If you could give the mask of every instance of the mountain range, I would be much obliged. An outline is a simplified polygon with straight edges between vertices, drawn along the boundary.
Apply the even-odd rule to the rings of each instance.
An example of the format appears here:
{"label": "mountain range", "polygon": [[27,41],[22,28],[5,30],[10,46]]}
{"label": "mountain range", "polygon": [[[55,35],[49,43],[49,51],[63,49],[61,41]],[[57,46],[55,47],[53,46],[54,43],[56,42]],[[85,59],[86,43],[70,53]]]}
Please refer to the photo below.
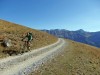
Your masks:
{"label": "mountain range", "polygon": [[[0,75],[22,74],[26,74],[26,72],[32,71],[32,73],[28,75],[100,75],[100,48],[95,48],[98,47],[100,47],[100,42],[99,37],[100,32],[87,32],[81,29],[76,31],[71,31],[63,29],[45,30],[40,31],[17,24],[11,22],[5,21],[0,19],[0,60]],[[31,32],[33,35],[33,39],[31,42],[31,51],[24,48],[23,48],[25,41],[22,41],[23,37],[25,37],[27,33],[27,32]],[[9,47],[4,47],[2,43],[4,39],[11,40],[11,46]],[[62,39],[62,41],[59,41],[59,39],[57,37],[67,38],[68,39]],[[83,43],[86,43],[92,45],[94,46],[85,45],[87,44],[81,44]],[[56,35],[54,36],[51,36],[53,35]],[[78,43],[81,42],[83,42],[82,43]],[[57,53],[57,55],[54,54]],[[73,40],[68,40],[71,39]],[[76,41],[71,41],[74,40]],[[79,42],[74,42],[77,41]],[[21,67],[20,69],[18,68]],[[47,33],[51,33],[49,34]],[[94,47],[95,45],[96,47]],[[50,56],[49,54],[50,52]],[[46,32],[43,32],[44,31]],[[37,69],[34,69],[35,68]]]}
{"label": "mountain range", "polygon": [[96,32],[89,32],[85,31],[82,29],[77,30],[75,31],[71,31],[64,29],[53,29],[49,30],[43,29],[45,30],[41,30],[43,31],[56,36],[57,37],[70,39],[75,41],[87,44],[98,47],[100,47],[100,31]]}

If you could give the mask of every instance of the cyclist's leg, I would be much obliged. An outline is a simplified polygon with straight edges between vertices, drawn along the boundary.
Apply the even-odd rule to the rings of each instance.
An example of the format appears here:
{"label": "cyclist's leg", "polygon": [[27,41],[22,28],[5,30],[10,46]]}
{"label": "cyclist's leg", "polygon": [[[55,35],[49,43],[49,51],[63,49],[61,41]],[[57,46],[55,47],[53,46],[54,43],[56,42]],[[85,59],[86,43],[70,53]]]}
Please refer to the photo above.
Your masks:
{"label": "cyclist's leg", "polygon": [[30,41],[27,41],[27,49],[30,50]]}

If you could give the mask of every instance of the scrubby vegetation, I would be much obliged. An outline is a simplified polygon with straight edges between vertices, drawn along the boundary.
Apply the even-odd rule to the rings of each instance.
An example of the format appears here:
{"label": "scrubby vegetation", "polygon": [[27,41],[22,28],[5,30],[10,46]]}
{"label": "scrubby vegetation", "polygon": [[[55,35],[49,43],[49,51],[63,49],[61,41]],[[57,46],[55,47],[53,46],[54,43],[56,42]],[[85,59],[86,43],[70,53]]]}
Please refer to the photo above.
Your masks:
{"label": "scrubby vegetation", "polygon": [[69,45],[67,46],[66,44],[66,48],[64,50],[64,52],[63,52],[58,56],[53,59],[48,61],[47,63],[42,65],[38,70],[30,74],[31,75],[100,75],[100,66],[99,68],[100,64],[100,49],[95,47],[79,43],[69,40],[65,41],[68,42]]}
{"label": "scrubby vegetation", "polygon": [[[5,57],[11,55],[15,54],[14,55],[21,53],[23,53],[24,52],[23,47],[24,43],[25,42],[21,41],[24,36],[25,36],[27,32],[31,32],[33,35],[33,41],[31,43],[31,48],[32,50],[38,48],[51,44],[57,41],[57,38],[46,33],[33,29],[26,27],[16,24],[2,20],[0,20],[0,58]],[[2,40],[6,39],[4,38],[8,39],[12,40],[11,41],[12,46],[10,47],[3,47],[2,44]]]}

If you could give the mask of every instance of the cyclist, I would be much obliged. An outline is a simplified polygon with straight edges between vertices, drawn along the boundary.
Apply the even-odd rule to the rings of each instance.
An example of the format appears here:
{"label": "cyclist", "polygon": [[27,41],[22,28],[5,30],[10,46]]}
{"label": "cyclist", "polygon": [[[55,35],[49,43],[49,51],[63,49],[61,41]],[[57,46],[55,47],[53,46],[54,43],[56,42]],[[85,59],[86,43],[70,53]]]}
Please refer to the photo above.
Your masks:
{"label": "cyclist", "polygon": [[30,46],[31,42],[33,39],[32,33],[28,32],[24,38],[23,37],[22,42],[25,38],[26,39],[25,42],[26,45],[28,50],[30,50]]}

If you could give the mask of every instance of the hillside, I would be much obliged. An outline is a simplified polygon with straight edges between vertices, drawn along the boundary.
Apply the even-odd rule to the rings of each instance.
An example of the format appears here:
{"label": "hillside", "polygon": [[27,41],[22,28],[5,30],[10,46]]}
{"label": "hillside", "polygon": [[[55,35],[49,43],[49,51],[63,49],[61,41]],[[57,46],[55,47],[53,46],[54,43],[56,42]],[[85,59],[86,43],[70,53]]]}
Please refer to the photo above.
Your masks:
{"label": "hillside", "polygon": [[9,47],[3,47],[1,43],[0,46],[0,58],[9,56],[9,52],[11,51],[15,51],[14,52],[13,54],[16,55],[14,53],[15,53],[20,54],[18,53],[23,53],[24,51],[22,48],[24,44],[24,43],[25,42],[21,41],[24,36],[25,36],[27,32],[32,32],[33,36],[34,37],[32,42],[31,43],[31,49],[34,50],[34,49],[42,47],[53,43],[57,41],[57,38],[44,32],[33,29],[26,27],[13,23],[7,21],[1,20],[0,21],[0,40],[2,43],[2,40],[6,39],[10,39],[11,41],[12,46],[8,48]]}
{"label": "hillside", "polygon": [[100,75],[100,66],[99,68],[100,64],[100,49],[95,47],[80,43],[69,40],[66,40],[67,44],[68,42],[68,47],[66,44],[66,47],[63,52],[51,60],[50,60],[45,64],[44,64],[36,71],[34,73],[34,71],[29,75]]}
{"label": "hillside", "polygon": [[100,39],[99,41],[100,36],[100,32],[88,32],[81,29],[76,31],[71,31],[63,29],[59,30],[61,29],[52,29],[54,30],[50,29],[52,30],[41,30],[47,32],[50,34],[55,35],[55,36],[69,39],[79,42],[87,44],[98,47],[100,47]]}

